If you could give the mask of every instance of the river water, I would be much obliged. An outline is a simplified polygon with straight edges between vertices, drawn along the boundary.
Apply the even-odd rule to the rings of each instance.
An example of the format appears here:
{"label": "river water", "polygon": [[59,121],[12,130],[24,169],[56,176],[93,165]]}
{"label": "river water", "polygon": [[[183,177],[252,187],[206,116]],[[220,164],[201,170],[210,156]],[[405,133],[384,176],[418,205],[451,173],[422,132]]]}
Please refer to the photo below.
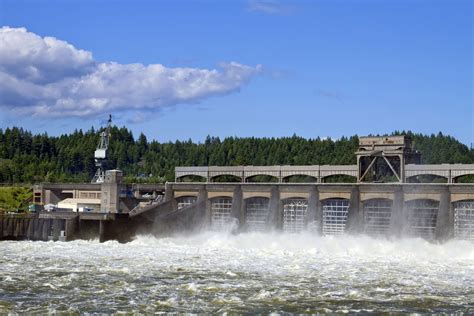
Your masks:
{"label": "river water", "polygon": [[55,242],[5,241],[0,243],[0,313],[63,312],[102,313],[136,312],[221,313],[229,312],[244,313],[262,313],[403,312],[457,312],[474,313],[474,244],[463,241],[451,241],[440,245],[427,242],[421,239],[378,240],[367,237],[316,237],[310,234],[273,234],[253,233],[236,235],[209,232],[197,235],[156,239],[152,237],[142,236],[127,244],[93,241]]}

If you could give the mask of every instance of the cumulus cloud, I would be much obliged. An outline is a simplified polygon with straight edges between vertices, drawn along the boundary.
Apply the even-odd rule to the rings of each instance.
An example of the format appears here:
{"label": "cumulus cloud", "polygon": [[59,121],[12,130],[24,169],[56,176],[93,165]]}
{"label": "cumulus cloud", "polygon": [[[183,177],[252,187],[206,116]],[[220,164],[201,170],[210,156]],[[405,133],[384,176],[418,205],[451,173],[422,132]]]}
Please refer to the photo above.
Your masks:
{"label": "cumulus cloud", "polygon": [[231,93],[237,91],[253,77],[261,71],[261,66],[252,67],[234,62],[222,63],[218,65],[218,69],[182,68],[169,68],[159,64],[144,65],[140,64],[99,63],[94,60],[91,52],[78,49],[64,41],[51,37],[41,37],[22,28],[2,27],[0,31],[0,107],[7,108],[19,113],[32,113],[37,115],[85,117],[114,111],[133,110],[153,110],[182,103],[197,103],[209,97]]}

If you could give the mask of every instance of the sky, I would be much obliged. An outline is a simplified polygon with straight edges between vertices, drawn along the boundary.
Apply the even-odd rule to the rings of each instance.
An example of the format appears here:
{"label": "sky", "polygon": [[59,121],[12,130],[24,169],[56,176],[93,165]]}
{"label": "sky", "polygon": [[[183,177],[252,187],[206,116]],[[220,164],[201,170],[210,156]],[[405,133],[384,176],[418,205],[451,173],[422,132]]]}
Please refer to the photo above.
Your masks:
{"label": "sky", "polygon": [[391,133],[396,130],[408,130],[428,134],[441,132],[455,137],[467,145],[474,143],[473,78],[473,0],[355,0],[273,1],[269,0],[229,1],[86,1],[0,0],[0,128],[19,126],[37,133],[56,135],[103,126],[111,113],[114,124],[131,129],[136,138],[142,131],[147,137],[161,142],[179,140],[203,141],[206,136],[273,137],[297,135],[309,138]]}

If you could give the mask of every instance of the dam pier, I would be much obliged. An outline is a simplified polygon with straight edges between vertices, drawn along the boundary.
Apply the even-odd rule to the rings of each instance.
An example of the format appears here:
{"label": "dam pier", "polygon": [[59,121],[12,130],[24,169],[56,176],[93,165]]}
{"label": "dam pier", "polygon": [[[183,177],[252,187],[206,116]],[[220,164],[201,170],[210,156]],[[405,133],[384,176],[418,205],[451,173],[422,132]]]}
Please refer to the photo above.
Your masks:
{"label": "dam pier", "polygon": [[221,166],[175,167],[175,181],[164,184],[124,184],[121,170],[106,170],[103,183],[76,184],[42,183],[34,186],[34,202],[40,211],[28,214],[5,214],[0,217],[0,237],[4,239],[56,240],[91,239],[127,241],[141,233],[160,235],[198,231],[203,229],[224,230],[235,232],[277,231],[296,233],[307,230],[319,235],[362,234],[378,237],[419,237],[432,241],[443,241],[453,238],[474,241],[474,183],[461,183],[460,179],[474,175],[474,165],[459,164],[419,165],[420,153],[413,151],[410,138],[402,136],[390,137],[360,137],[356,165],[272,166]]}

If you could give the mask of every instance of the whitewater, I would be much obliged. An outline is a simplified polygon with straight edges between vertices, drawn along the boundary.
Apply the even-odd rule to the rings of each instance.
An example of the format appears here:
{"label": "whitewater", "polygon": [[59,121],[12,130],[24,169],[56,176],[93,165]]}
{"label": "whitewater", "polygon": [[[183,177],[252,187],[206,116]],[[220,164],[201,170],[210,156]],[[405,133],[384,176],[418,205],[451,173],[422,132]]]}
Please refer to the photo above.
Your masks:
{"label": "whitewater", "polygon": [[6,241],[0,242],[0,313],[136,313],[334,313],[403,313],[474,313],[474,244],[467,241],[452,240],[440,245],[416,238],[389,240],[358,236],[320,237],[310,233],[292,234],[270,233],[247,233],[235,235],[226,233],[206,232],[195,235],[160,238],[140,236],[130,243],[88,241],[58,242]]}

